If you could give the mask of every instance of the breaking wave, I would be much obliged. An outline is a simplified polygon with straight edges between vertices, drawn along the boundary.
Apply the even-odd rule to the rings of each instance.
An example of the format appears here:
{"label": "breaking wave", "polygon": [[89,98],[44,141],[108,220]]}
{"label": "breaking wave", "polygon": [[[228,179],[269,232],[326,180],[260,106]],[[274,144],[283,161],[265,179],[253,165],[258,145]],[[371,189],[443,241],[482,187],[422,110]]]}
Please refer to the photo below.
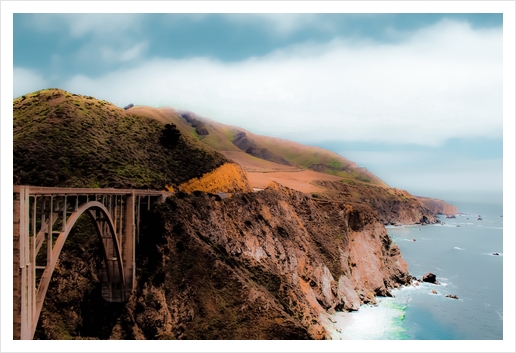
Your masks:
{"label": "breaking wave", "polygon": [[397,340],[410,339],[410,335],[406,334],[406,330],[403,326],[407,305],[402,303],[396,303],[393,298],[381,298],[380,303],[376,306],[365,305],[360,308],[359,312],[353,314],[354,322],[345,329],[345,333],[350,339],[357,340]]}

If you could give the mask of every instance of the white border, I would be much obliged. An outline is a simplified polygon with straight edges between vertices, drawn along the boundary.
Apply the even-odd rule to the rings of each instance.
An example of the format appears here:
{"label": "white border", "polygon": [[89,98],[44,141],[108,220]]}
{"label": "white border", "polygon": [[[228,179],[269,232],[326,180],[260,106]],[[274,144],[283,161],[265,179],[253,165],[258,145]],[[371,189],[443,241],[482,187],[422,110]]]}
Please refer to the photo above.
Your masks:
{"label": "white border", "polygon": [[[1,2],[1,105],[1,216],[2,225],[1,256],[2,260],[1,335],[1,351],[77,352],[92,351],[130,352],[149,351],[210,351],[214,352],[267,351],[309,352],[314,351],[375,351],[392,352],[433,351],[459,351],[470,352],[493,351],[515,351],[514,333],[515,329],[514,312],[515,246],[514,237],[516,233],[514,221],[515,207],[515,68],[515,3],[511,1],[417,1],[366,1],[362,2],[346,1],[286,1],[264,2],[256,1],[238,2],[234,1],[118,2],[108,1],[104,2],[86,1],[75,2],[43,1]],[[12,227],[11,199],[12,179],[12,115],[13,71],[12,48],[13,40],[12,25],[13,13],[118,13],[121,9],[125,13],[250,13],[254,12],[269,13],[328,13],[335,12],[358,13],[465,13],[504,13],[504,172],[504,341],[329,341],[325,342],[285,341],[156,341],[148,342],[108,341],[39,341],[21,342],[12,340],[12,279],[11,275],[12,251]]]}

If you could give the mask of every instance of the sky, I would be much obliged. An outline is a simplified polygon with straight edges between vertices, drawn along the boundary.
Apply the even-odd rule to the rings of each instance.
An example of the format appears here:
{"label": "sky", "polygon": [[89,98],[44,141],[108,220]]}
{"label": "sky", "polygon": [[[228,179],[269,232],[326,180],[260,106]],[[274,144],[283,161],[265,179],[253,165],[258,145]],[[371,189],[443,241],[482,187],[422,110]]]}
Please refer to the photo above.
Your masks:
{"label": "sky", "polygon": [[187,110],[222,123],[239,126],[255,133],[273,136],[330,149],[370,170],[391,186],[407,190],[413,194],[450,199],[478,198],[502,194],[503,132],[502,92],[503,82],[503,17],[501,13],[448,14],[435,13],[405,14],[168,14],[68,14],[13,14],[13,98],[42,88],[55,87],[109,101],[121,107],[130,103]]}
{"label": "sky", "polygon": [[[1,39],[2,157],[1,190],[7,195],[13,180],[6,170],[12,170],[11,99],[33,91],[53,87],[110,101],[122,107],[130,103],[187,110],[226,124],[237,125],[256,133],[280,137],[333,150],[367,168],[389,184],[417,195],[437,197],[450,201],[498,201],[502,191],[502,163],[503,159],[504,240],[504,285],[504,295],[510,298],[514,291],[514,41],[514,2],[473,1],[331,2],[137,2],[25,2],[1,1]],[[293,351],[343,351],[340,342],[289,342],[285,344],[260,341],[245,346],[234,342],[211,341],[206,345],[194,345],[190,342],[175,342],[172,349],[186,351],[245,351],[251,349]],[[514,351],[514,309],[512,301],[504,302],[504,341],[475,341],[474,346],[467,342],[431,341],[432,350]],[[10,252],[9,237],[2,237],[2,261],[7,263],[2,278],[2,335],[10,336]],[[48,342],[14,342],[4,338],[1,345],[11,351],[73,351],[76,347]],[[414,351],[413,342],[348,342],[345,346],[354,351]],[[149,342],[133,342],[103,341],[101,349],[115,352],[148,350]],[[2,232],[10,233],[10,197],[2,197]],[[80,346],[92,351],[100,349],[93,341],[83,341]],[[170,344],[158,345],[153,342],[154,351],[170,351]]]}

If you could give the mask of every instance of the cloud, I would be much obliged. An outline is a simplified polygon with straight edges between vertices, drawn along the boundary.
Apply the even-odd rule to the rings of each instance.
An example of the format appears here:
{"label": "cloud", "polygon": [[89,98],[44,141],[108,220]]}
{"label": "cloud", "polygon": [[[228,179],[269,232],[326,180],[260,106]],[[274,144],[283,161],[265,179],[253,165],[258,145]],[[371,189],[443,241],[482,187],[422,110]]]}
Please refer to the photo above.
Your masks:
{"label": "cloud", "polygon": [[322,15],[316,14],[308,14],[304,13],[300,14],[270,14],[264,13],[262,14],[227,14],[223,16],[229,21],[240,24],[249,24],[258,25],[263,29],[278,35],[284,36],[289,35],[299,30],[306,29],[313,29],[326,31],[334,28],[333,22],[322,19]]}
{"label": "cloud", "polygon": [[428,159],[428,153],[417,151],[378,151],[336,151],[341,155],[345,156],[362,166],[366,165],[385,166],[393,165],[400,166],[398,165],[408,164],[423,160]]}
{"label": "cloud", "polygon": [[208,58],[196,58],[176,60],[162,58],[147,61],[136,67],[118,70],[97,78],[78,76],[64,83],[63,88],[109,100],[122,106],[128,102],[158,106],[172,106],[178,109],[189,110],[225,123],[244,127],[254,132],[307,141],[322,141],[327,140],[412,143],[433,146],[439,145],[449,138],[482,136],[497,137],[502,134],[502,29],[473,29],[466,23],[442,21],[432,26],[415,32],[403,42],[394,44],[382,44],[365,41],[336,39],[324,44],[306,43],[275,51],[267,55],[233,63],[226,63]]}
{"label": "cloud", "polygon": [[28,14],[20,17],[26,27],[34,28],[40,31],[52,32],[53,31],[62,31],[64,25],[71,36],[77,38],[90,34],[97,36],[107,36],[109,37],[121,35],[125,35],[128,31],[135,32],[139,30],[141,22],[146,18],[140,14],[104,14],[100,13],[93,15],[85,13],[77,13],[73,14]]}
{"label": "cloud", "polygon": [[102,46],[100,49],[101,58],[106,61],[112,62],[115,61],[119,61],[123,62],[138,59],[147,48],[149,43],[145,42],[142,42],[136,44],[130,48],[126,50],[116,50],[109,46]]}
{"label": "cloud", "polygon": [[13,70],[13,80],[14,84],[13,91],[13,99],[27,93],[33,92],[42,89],[48,88],[48,82],[43,77],[36,73],[30,70],[25,68],[15,67]]}

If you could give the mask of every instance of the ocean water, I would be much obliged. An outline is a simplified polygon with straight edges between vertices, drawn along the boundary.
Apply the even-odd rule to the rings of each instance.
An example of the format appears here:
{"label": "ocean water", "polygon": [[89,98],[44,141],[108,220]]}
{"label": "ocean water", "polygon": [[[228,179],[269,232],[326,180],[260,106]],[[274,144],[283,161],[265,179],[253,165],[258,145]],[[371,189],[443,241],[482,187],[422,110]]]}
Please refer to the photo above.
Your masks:
{"label": "ocean water", "polygon": [[[434,273],[441,285],[422,283],[417,287],[406,287],[393,291],[395,298],[380,298],[379,306],[362,306],[358,312],[352,312],[353,323],[345,329],[344,334],[351,339],[414,340],[503,340],[503,219],[502,204],[484,203],[465,203],[454,203],[461,213],[453,220],[440,215],[440,220],[446,224],[419,226],[387,227],[387,232],[399,247],[412,275],[421,278],[428,272]],[[445,298],[446,294],[457,295],[459,299]],[[439,294],[431,294],[433,288]],[[476,220],[480,214],[482,220]],[[496,251],[500,255],[493,255]]]}

